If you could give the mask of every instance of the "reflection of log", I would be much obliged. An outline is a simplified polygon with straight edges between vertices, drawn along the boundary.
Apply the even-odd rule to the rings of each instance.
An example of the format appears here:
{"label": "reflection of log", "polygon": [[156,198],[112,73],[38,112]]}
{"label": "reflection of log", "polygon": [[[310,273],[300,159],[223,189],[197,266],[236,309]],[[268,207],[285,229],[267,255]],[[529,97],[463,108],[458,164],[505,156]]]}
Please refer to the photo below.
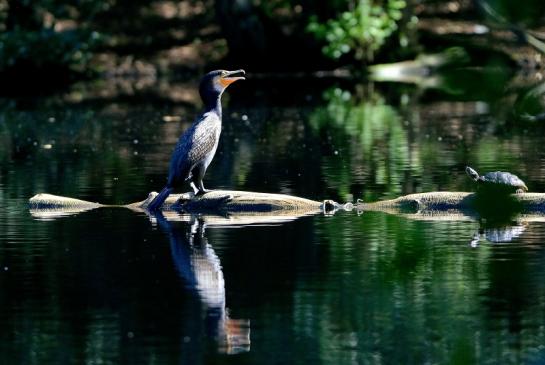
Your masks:
{"label": "reflection of log", "polygon": [[[214,227],[227,226],[232,227],[254,225],[278,225],[295,220],[305,215],[316,213],[316,212],[305,213],[300,211],[295,212],[286,210],[281,211],[265,212],[239,212],[219,215],[212,212],[202,213],[198,214],[198,218],[208,227]],[[165,219],[170,222],[180,222],[193,223],[196,218],[195,214],[172,211],[163,211],[162,213]]]}

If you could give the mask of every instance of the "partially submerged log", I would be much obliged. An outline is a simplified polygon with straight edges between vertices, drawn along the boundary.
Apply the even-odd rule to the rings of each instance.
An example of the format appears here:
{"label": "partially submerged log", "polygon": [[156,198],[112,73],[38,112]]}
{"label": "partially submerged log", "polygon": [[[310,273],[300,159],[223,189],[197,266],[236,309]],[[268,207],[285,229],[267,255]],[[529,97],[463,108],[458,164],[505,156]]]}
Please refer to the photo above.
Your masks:
{"label": "partially submerged log", "polygon": [[475,194],[466,192],[431,192],[427,193],[423,193],[411,194],[399,197],[395,199],[368,203],[359,204],[357,208],[363,208],[363,210],[381,211],[386,210],[401,210],[412,211],[429,210],[433,211],[450,210],[459,210],[472,209],[475,201]]}
{"label": "partially submerged log", "polygon": [[81,209],[85,210],[103,207],[104,205],[95,202],[91,202],[83,200],[72,198],[54,195],[45,193],[36,194],[36,195],[29,199],[29,208],[32,209],[55,210],[62,210],[67,211],[72,210],[77,210]]}
{"label": "partially submerged log", "polygon": [[[332,206],[320,202],[298,197],[282,194],[275,194],[239,191],[221,190],[213,190],[201,196],[196,196],[192,193],[172,194],[166,200],[161,208],[162,212],[172,211],[190,213],[208,213],[213,212],[217,214],[260,215],[273,212],[278,215],[284,215],[297,216],[322,212],[323,208]],[[108,205],[49,194],[37,194],[29,200],[30,212],[35,216],[43,218],[52,218],[59,216],[74,214],[96,208],[127,208],[139,211],[145,211],[148,205],[158,193],[152,192],[145,200],[125,205]]]}
{"label": "partially submerged log", "polygon": [[[425,219],[446,219],[456,217],[467,219],[474,219],[492,214],[506,216],[517,214],[530,214],[542,216],[545,212],[545,193],[535,193],[514,194],[501,198],[494,198],[490,201],[475,193],[461,192],[435,192],[412,194],[394,199],[369,203],[341,204],[328,200],[321,202],[288,195],[226,190],[215,190],[198,197],[191,193],[171,194],[161,208],[163,214],[177,220],[191,220],[191,215],[198,214],[219,217],[223,217],[221,222],[214,220],[215,224],[242,224],[280,222],[292,220],[304,215],[323,213],[330,214],[338,210],[381,211],[388,213],[419,216]],[[74,214],[96,208],[119,207],[145,212],[148,205],[158,193],[152,192],[146,200],[126,205],[105,205],[98,203],[47,194],[38,194],[29,200],[30,212],[35,217],[47,219]]]}
{"label": "partially submerged log", "polygon": [[370,77],[372,80],[382,82],[397,82],[414,84],[424,88],[441,88],[445,82],[437,71],[448,66],[459,66],[467,63],[469,57],[467,53],[463,48],[457,47],[452,47],[440,53],[419,55],[416,59],[393,63],[373,65],[369,67]]}
{"label": "partially submerged log", "polygon": [[97,203],[71,198],[42,193],[43,194],[38,194],[29,199],[29,206],[31,215],[36,218],[44,220],[56,219],[57,218],[81,213],[90,210],[102,207],[104,207],[104,205]]}
{"label": "partially submerged log", "polygon": [[[190,213],[194,212],[211,211],[236,212],[274,212],[278,211],[305,212],[320,212],[322,208],[322,203],[320,202],[298,197],[282,194],[276,194],[252,192],[224,190],[214,190],[200,196],[196,196],[192,193],[186,193],[178,195],[170,195],[161,208],[161,210],[171,210],[182,211]],[[141,202],[130,204],[129,207],[134,208],[146,209],[157,194],[156,192],[151,192],[147,199]]]}
{"label": "partially submerged log", "polygon": [[369,203],[360,203],[356,205],[357,209],[365,210],[380,211],[394,210],[401,211],[438,211],[457,210],[461,211],[478,210],[484,205],[489,204],[493,204],[495,208],[502,209],[513,208],[511,204],[517,204],[516,208],[521,212],[527,213],[538,212],[545,212],[545,193],[532,193],[514,194],[504,197],[499,196],[494,197],[493,201],[489,201],[486,197],[475,193],[461,192],[429,192],[427,193],[419,193],[406,195],[395,199],[388,200]]}

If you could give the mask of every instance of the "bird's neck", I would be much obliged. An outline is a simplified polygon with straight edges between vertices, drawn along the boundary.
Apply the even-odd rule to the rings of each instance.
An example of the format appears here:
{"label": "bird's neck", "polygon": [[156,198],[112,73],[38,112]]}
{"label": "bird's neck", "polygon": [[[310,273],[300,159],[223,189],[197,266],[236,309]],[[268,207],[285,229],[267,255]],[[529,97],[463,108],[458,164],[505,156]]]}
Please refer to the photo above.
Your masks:
{"label": "bird's neck", "polygon": [[206,100],[204,100],[205,104],[205,112],[213,112],[218,115],[221,120],[222,113],[221,98],[221,94],[220,96]]}

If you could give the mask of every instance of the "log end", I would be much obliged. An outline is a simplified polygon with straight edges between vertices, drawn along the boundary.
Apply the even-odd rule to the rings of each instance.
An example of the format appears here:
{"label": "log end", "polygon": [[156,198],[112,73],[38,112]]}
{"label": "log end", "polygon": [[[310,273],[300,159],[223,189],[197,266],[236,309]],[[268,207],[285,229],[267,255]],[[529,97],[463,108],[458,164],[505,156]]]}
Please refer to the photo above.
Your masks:
{"label": "log end", "polygon": [[29,207],[32,209],[65,209],[69,208],[74,209],[82,209],[80,208],[91,209],[103,206],[98,203],[77,199],[53,195],[51,194],[41,193],[37,194],[29,199]]}

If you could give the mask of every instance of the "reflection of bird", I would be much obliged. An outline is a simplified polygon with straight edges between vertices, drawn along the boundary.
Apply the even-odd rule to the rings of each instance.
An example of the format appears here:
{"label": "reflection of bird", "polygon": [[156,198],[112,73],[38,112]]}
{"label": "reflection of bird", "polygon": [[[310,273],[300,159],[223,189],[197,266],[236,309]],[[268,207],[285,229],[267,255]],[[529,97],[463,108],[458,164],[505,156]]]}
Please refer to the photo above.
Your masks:
{"label": "reflection of bird", "polygon": [[149,205],[147,210],[154,211],[160,207],[174,188],[189,180],[196,195],[204,194],[206,192],[202,180],[207,169],[213,158],[217,148],[221,131],[221,121],[222,117],[221,104],[221,95],[228,85],[238,80],[244,79],[244,70],[229,71],[217,70],[206,74],[201,81],[199,91],[205,106],[205,112],[199,116],[189,129],[181,136],[173,152],[171,159],[167,184]]}
{"label": "reflection of bird", "polygon": [[210,308],[222,308],[225,304],[225,286],[223,274],[220,261],[212,248],[208,243],[204,235],[204,226],[199,220],[195,220],[190,230],[185,237],[179,237],[176,232],[171,231],[171,235],[170,240],[172,257],[177,269],[184,281],[188,289],[196,291],[203,303]]}
{"label": "reflection of bird", "polygon": [[[161,227],[169,236],[172,258],[176,268],[187,289],[195,293],[205,309],[207,337],[212,338],[217,342],[218,351],[231,354],[250,351],[250,325],[249,320],[239,319],[233,319],[229,317],[225,301],[225,285],[223,273],[220,261],[218,257],[204,235],[204,223],[196,219],[190,229],[184,229],[167,221],[160,211],[154,215]],[[197,333],[190,337],[200,337]]]}

